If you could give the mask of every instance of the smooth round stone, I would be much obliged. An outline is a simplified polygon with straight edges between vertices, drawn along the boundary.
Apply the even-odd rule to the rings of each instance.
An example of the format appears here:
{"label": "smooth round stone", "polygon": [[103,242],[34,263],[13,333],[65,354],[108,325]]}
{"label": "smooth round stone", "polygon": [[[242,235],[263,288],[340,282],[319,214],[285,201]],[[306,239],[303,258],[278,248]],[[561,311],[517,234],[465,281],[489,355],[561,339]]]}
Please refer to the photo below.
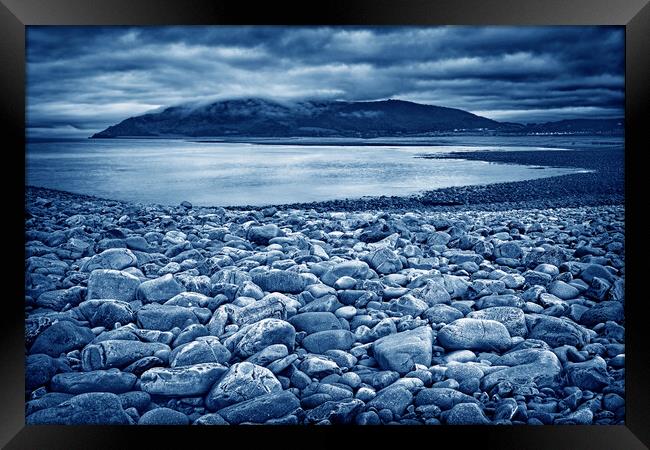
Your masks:
{"label": "smooth round stone", "polygon": [[357,313],[357,309],[353,306],[345,306],[338,309],[334,313],[336,317],[343,318],[348,320],[353,318],[356,314]]}
{"label": "smooth round stone", "polygon": [[557,280],[550,283],[547,287],[547,291],[552,294],[561,299],[566,300],[574,298],[578,296],[580,292],[577,288],[569,284],[562,281]]}
{"label": "smooth round stone", "polygon": [[547,264],[545,263],[539,265],[535,267],[534,271],[544,273],[549,275],[553,277],[557,276],[559,273],[559,268],[551,264]]}
{"label": "smooth round stone", "polygon": [[338,290],[341,290],[352,289],[356,286],[357,280],[349,276],[344,276],[340,278],[334,283],[334,288]]}
{"label": "smooth round stone", "polygon": [[178,411],[173,410],[169,408],[156,408],[145,413],[141,416],[138,422],[138,425],[189,425],[190,421],[186,415]]}

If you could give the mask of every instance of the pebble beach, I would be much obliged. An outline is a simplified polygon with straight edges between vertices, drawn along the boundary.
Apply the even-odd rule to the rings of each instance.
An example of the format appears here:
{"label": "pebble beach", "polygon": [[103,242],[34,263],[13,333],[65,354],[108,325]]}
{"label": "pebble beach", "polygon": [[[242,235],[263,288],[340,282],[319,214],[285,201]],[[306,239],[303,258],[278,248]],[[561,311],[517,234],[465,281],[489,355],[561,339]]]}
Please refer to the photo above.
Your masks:
{"label": "pebble beach", "polygon": [[[409,197],[381,197],[262,207],[198,207],[186,202],[172,206],[117,201],[28,186],[25,195],[25,281],[26,423],[31,424],[122,424],[237,425],[241,424],[474,425],[624,424],[625,414],[625,224],[623,150],[594,149],[588,151],[472,152],[461,156],[496,163],[585,168],[584,173],[521,182],[441,189]],[[436,154],[424,158],[460,157]]]}

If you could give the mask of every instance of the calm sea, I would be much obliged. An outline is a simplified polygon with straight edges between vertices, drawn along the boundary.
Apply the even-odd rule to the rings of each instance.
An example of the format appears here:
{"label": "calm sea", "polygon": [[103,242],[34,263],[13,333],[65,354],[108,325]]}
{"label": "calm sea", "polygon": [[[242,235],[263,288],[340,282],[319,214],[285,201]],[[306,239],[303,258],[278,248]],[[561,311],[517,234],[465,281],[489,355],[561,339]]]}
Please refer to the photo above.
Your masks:
{"label": "calm sea", "polygon": [[[458,159],[437,160],[417,158],[418,154],[439,152],[489,150],[541,150],[540,144],[544,139],[524,139],[520,137],[509,142],[503,138],[478,141],[474,138],[468,146],[460,141],[440,140],[441,145],[412,141],[410,145],[388,144],[376,146],[358,145],[300,145],[294,142],[278,145],[241,143],[200,142],[187,140],[139,139],[109,139],[29,142],[26,151],[26,181],[28,185],[44,187],[120,200],[176,205],[184,199],[201,206],[264,205],[386,195],[406,195],[439,188],[526,180],[574,173],[582,170],[567,168],[544,168],[519,165],[508,165]],[[556,141],[569,147],[569,141]]]}

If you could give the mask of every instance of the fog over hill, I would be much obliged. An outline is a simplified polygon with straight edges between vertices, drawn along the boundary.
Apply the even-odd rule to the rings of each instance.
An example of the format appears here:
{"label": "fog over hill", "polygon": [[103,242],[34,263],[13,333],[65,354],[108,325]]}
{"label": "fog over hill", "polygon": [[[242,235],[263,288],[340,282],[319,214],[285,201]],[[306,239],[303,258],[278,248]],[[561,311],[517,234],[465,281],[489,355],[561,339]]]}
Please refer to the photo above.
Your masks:
{"label": "fog over hill", "polygon": [[243,98],[200,104],[191,104],[168,107],[127,119],[91,136],[95,138],[135,137],[189,137],[234,136],[264,137],[315,136],[375,137],[386,136],[419,136],[444,132],[501,132],[505,133],[584,132],[615,132],[622,129],[623,120],[566,120],[541,124],[523,124],[500,122],[459,109],[395,100],[360,102],[309,100],[290,102],[278,101],[259,98]]}

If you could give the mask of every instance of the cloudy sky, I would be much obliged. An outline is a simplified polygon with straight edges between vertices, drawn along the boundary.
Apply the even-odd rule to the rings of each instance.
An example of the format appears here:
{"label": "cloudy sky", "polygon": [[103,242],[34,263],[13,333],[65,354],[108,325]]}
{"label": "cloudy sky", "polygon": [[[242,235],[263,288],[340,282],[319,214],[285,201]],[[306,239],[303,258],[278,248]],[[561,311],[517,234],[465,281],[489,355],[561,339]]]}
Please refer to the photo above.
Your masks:
{"label": "cloudy sky", "polygon": [[61,27],[29,26],[27,33],[27,125],[30,136],[87,136],[124,119],[156,108],[183,103],[246,97],[262,97],[286,100],[310,98],[357,100],[401,99],[462,109],[497,120],[526,123],[575,118],[622,118],[624,106],[624,27],[610,27],[238,27],[212,26],[160,27]]}

